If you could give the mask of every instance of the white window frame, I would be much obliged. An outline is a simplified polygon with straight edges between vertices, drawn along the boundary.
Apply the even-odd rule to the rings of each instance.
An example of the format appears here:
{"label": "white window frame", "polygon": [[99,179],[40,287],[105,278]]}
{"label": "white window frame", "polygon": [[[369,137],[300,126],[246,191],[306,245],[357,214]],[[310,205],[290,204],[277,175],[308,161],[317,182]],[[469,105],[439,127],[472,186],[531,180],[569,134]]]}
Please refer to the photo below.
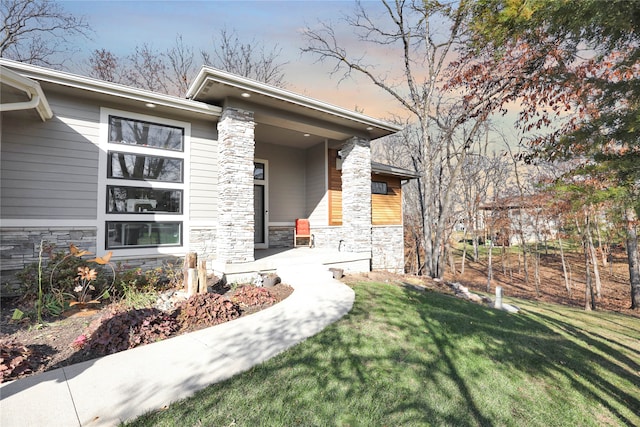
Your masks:
{"label": "white window frame", "polygon": [[[102,254],[108,250],[113,252],[114,257],[140,257],[158,255],[183,255],[188,252],[189,238],[189,213],[190,199],[189,195],[190,179],[190,145],[191,127],[190,123],[143,114],[107,108],[100,108],[100,118],[97,211],[97,252]],[[148,215],[134,214],[107,214],[107,194],[106,190],[108,185],[145,187],[163,189],[173,189],[182,190],[182,214],[162,214],[152,213]],[[119,178],[107,178],[108,151],[115,151],[136,154],[145,154],[182,159],[183,163],[183,183],[174,183],[154,181],[130,181]],[[106,224],[110,221],[182,222],[181,238],[182,246],[139,247],[106,249]],[[131,145],[109,143],[109,119],[112,115],[128,119],[144,121],[183,128],[184,132],[183,151],[177,151]]]}

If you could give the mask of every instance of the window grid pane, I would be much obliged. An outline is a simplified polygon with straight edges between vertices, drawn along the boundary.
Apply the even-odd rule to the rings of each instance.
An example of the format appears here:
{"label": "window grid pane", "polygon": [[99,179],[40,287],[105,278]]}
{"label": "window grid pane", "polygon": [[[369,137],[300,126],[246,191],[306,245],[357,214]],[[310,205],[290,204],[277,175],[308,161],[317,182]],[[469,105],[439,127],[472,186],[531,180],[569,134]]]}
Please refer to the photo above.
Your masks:
{"label": "window grid pane", "polygon": [[161,189],[138,187],[116,186],[107,186],[107,201],[106,212],[112,214],[130,213],[143,214],[149,213],[172,214],[182,214],[182,190]]}
{"label": "window grid pane", "polygon": [[152,148],[175,151],[184,151],[184,128],[160,124],[139,120],[130,119],[114,116],[109,116],[109,142],[119,144],[134,145]]}
{"label": "window grid pane", "polygon": [[130,248],[178,246],[182,245],[182,222],[156,222],[112,221],[106,223],[106,249]]}
{"label": "window grid pane", "polygon": [[171,182],[183,183],[183,160],[179,159],[155,156],[110,151],[108,157],[108,164],[107,177],[120,179]]}

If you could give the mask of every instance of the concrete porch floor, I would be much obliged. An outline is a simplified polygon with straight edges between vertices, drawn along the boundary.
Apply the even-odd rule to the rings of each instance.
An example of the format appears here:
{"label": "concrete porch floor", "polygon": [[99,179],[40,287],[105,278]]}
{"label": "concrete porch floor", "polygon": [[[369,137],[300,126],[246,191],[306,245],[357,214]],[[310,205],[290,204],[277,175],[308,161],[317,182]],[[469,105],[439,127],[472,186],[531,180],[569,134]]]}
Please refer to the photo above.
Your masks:
{"label": "concrete porch floor", "polygon": [[339,252],[334,249],[300,247],[298,248],[280,248],[258,249],[254,251],[255,261],[251,262],[220,265],[214,264],[214,270],[217,274],[224,273],[228,282],[241,280],[255,273],[270,273],[282,268],[310,266],[323,266],[327,268],[340,268],[348,272],[365,272],[370,271],[371,254],[367,253]]}

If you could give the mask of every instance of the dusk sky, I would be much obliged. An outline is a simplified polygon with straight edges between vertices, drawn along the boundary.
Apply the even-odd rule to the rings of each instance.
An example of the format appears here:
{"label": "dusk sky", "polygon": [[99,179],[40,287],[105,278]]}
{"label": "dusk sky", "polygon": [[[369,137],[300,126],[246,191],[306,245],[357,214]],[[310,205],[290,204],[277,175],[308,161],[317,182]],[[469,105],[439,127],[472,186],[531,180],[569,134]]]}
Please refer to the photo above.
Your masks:
{"label": "dusk sky", "polygon": [[[314,55],[300,53],[306,42],[301,34],[304,27],[317,25],[319,21],[338,23],[343,14],[351,14],[354,8],[354,1],[215,1],[138,1],[65,1],[59,2],[67,11],[79,16],[84,15],[95,32],[92,40],[85,41],[79,46],[82,52],[76,59],[76,67],[83,63],[93,50],[104,48],[119,56],[124,56],[132,53],[136,45],[149,44],[152,48],[163,51],[172,46],[178,34],[182,35],[186,44],[192,46],[195,52],[205,49],[211,50],[213,36],[217,36],[221,28],[235,30],[244,43],[257,39],[269,49],[276,44],[282,49],[281,60],[288,63],[284,68],[289,90],[350,109],[357,107],[369,115],[384,118],[399,112],[399,106],[395,101],[364,78],[349,79],[339,84],[340,76],[330,76],[330,64],[318,64]],[[370,57],[382,67],[398,60],[370,53]],[[339,33],[345,41],[352,42],[356,37],[342,24],[343,32]],[[365,1],[367,7],[381,10],[379,1]]]}

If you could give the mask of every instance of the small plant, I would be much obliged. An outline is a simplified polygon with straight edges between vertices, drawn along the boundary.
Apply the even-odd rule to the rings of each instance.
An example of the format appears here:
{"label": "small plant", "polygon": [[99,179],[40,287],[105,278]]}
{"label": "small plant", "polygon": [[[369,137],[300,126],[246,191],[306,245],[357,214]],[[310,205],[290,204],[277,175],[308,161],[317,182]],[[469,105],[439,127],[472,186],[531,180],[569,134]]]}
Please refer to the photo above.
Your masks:
{"label": "small plant", "polygon": [[[74,284],[73,291],[76,296],[76,300],[69,305],[93,303],[99,303],[101,299],[106,299],[110,297],[109,289],[112,288],[115,280],[115,270],[110,262],[112,252],[108,252],[105,256],[91,259],[86,263],[94,263],[103,266],[109,266],[113,274],[111,280],[111,284],[105,286],[98,292],[97,296],[93,296],[97,289],[97,282],[98,274],[97,270],[86,265],[77,266],[77,274],[74,280]],[[81,258],[83,256],[92,254],[87,251],[78,249],[72,244],[70,244],[70,252],[52,269],[50,281],[51,289],[55,289],[54,282],[54,274],[59,266],[71,257]]]}
{"label": "small plant", "polygon": [[159,293],[154,290],[139,290],[136,286],[136,281],[132,282],[121,282],[118,287],[122,295],[121,296],[119,303],[127,309],[135,309],[150,308],[157,301]]}
{"label": "small plant", "polygon": [[259,306],[267,304],[273,304],[276,302],[276,298],[265,288],[256,287],[251,285],[247,285],[240,288],[235,292],[231,298],[232,301],[242,306],[248,307],[253,306]]}
{"label": "small plant", "polygon": [[240,316],[240,309],[238,305],[220,295],[212,293],[197,294],[180,304],[176,310],[178,320],[184,329],[189,330],[216,325],[225,322],[236,319]]}
{"label": "small plant", "polygon": [[126,285],[129,291],[138,290],[143,292],[160,291],[181,286],[182,282],[182,270],[176,268],[172,263],[167,263],[160,267],[145,271],[140,268],[130,268],[126,265],[118,264],[116,270],[116,275],[118,286],[118,292],[124,293]]}
{"label": "small plant", "polygon": [[[115,278],[115,271],[110,263],[111,251],[102,257],[87,259],[82,258],[92,254],[88,251],[79,249],[74,245],[70,243],[68,252],[55,252],[55,246],[42,240],[40,244],[38,262],[28,266],[16,275],[24,285],[24,301],[35,300],[35,308],[36,322],[42,325],[42,316],[46,314],[55,316],[60,314],[68,305],[68,301],[74,299],[76,304],[110,298]],[[105,266],[112,270],[111,278],[104,270]],[[50,261],[45,263],[45,253]]]}

